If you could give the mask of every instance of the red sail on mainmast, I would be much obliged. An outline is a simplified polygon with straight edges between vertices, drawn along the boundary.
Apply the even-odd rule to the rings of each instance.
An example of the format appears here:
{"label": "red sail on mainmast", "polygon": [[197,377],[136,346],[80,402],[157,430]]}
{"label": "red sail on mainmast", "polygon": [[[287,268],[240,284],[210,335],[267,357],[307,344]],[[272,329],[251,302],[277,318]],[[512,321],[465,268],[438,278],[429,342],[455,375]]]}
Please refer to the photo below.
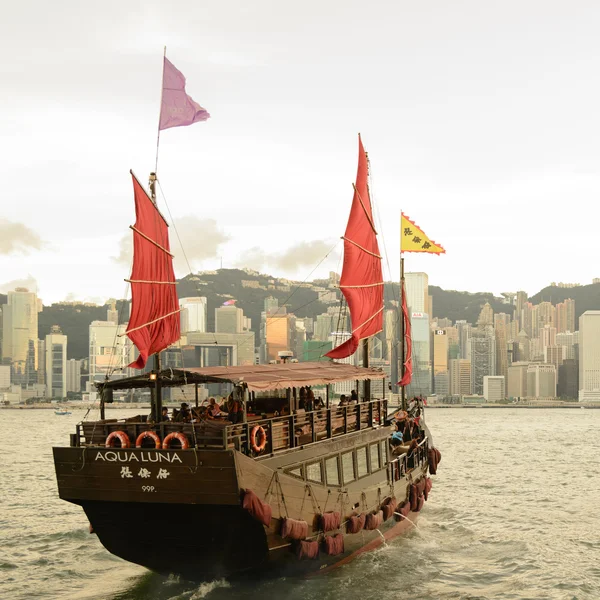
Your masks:
{"label": "red sail on mainmast", "polygon": [[357,350],[360,340],[371,336],[382,330],[383,308],[383,281],[381,263],[373,217],[368,184],[368,160],[359,135],[359,155],[357,175],[352,206],[344,238],[344,261],[340,283],[340,287],[346,299],[351,317],[351,337],[325,355],[331,358],[338,359],[350,356]]}
{"label": "red sail on mainmast", "polygon": [[130,227],[134,233],[134,259],[130,282],[132,287],[132,300],[131,315],[126,333],[139,351],[139,358],[128,366],[143,369],[149,356],[160,352],[175,342],[180,338],[180,320],[175,278],[169,244],[168,225],[156,206],[132,172],[135,199],[136,219],[135,225]]}

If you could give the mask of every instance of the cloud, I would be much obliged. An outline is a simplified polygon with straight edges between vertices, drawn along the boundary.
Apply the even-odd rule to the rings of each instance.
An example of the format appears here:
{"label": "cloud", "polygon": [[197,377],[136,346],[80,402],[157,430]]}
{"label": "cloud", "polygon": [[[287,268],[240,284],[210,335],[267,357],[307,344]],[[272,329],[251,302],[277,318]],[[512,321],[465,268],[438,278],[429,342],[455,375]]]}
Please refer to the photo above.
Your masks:
{"label": "cloud", "polygon": [[37,291],[38,285],[36,280],[30,273],[26,278],[18,279],[9,281],[4,283],[0,283],[0,292],[5,294],[9,291],[14,291],[17,287],[21,287],[26,288],[30,291]]}
{"label": "cloud", "polygon": [[[176,219],[170,230],[170,243],[171,251],[175,255],[174,266],[176,271],[186,273],[193,271],[198,264],[205,260],[218,256],[219,246],[229,240],[230,236],[218,229],[216,219],[201,219],[195,216],[188,216]],[[127,233],[119,242],[119,255],[113,259],[119,263],[131,265],[133,252],[131,251],[133,246],[131,233]]]}
{"label": "cloud", "polygon": [[0,254],[10,254],[15,252],[19,252],[26,254],[33,250],[38,250],[42,248],[43,242],[39,235],[28,227],[21,223],[13,222],[6,219],[0,219]]}
{"label": "cloud", "polygon": [[281,254],[268,254],[261,248],[257,246],[250,248],[241,259],[237,261],[236,266],[243,267],[248,267],[259,271],[265,267],[275,268],[289,273],[294,272],[304,267],[316,267],[326,256],[330,260],[337,260],[340,253],[332,240],[312,240],[298,243]]}

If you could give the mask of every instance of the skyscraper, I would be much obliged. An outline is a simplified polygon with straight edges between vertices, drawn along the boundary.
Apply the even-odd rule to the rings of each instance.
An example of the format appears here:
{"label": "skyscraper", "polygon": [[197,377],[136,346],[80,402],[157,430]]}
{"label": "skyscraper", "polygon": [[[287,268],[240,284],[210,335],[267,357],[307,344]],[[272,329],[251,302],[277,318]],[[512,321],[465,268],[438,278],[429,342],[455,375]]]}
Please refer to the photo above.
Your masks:
{"label": "skyscraper", "polygon": [[81,391],[81,365],[82,361],[74,359],[68,359],[66,367],[66,392],[74,392],[76,393]]}
{"label": "skyscraper", "polygon": [[469,360],[463,359],[451,359],[449,362],[449,370],[450,394],[462,396],[471,394],[471,364]]}
{"label": "skyscraper", "polygon": [[118,379],[132,375],[132,369],[128,369],[127,365],[134,361],[135,355],[135,348],[129,339],[125,334],[126,324],[116,325],[112,322],[102,321],[93,321],[89,327],[89,363],[90,383],[102,381],[107,377],[111,379]]}
{"label": "skyscraper", "polygon": [[575,331],[575,301],[572,299],[566,299],[565,301],[556,305],[556,327],[558,333],[571,332]]}
{"label": "skyscraper", "polygon": [[600,401],[600,310],[591,310],[583,313],[579,318],[579,401]]}
{"label": "skyscraper", "polygon": [[207,297],[189,297],[189,298],[179,298],[179,305],[181,309],[181,333],[184,334],[188,332],[206,332],[208,315],[207,308]]}
{"label": "skyscraper", "polygon": [[428,274],[421,272],[410,272],[405,274],[405,283],[407,304],[409,308],[409,312],[413,312],[429,314]]}
{"label": "skyscraper", "polygon": [[483,380],[483,394],[487,402],[500,402],[505,399],[506,395],[505,390],[505,380],[504,376],[485,376]]}
{"label": "skyscraper", "polygon": [[483,378],[486,376],[495,375],[496,361],[496,348],[495,339],[492,328],[488,326],[487,331],[476,330],[472,332],[472,336],[469,340],[469,351],[471,363],[472,377],[472,390],[474,394],[483,395]]}
{"label": "skyscraper", "polygon": [[7,292],[7,304],[2,306],[3,326],[2,358],[13,365],[13,373],[18,373],[22,380],[18,382],[26,385],[33,382],[27,381],[26,373],[32,371],[32,366],[27,364],[32,358],[31,351],[33,347],[33,370],[37,370],[39,357],[37,353],[38,323],[39,304],[36,294],[25,288],[16,288],[16,290]]}
{"label": "skyscraper", "polygon": [[407,392],[408,396],[424,395],[427,396],[431,394],[432,380],[432,369],[430,353],[430,336],[429,317],[426,313],[416,312],[411,312],[412,342],[413,372],[412,382],[407,388]]}
{"label": "skyscraper", "polygon": [[46,337],[45,342],[46,358],[45,356],[47,396],[53,398],[65,398],[67,394],[67,336],[63,335],[59,326],[53,326],[50,333]]}
{"label": "skyscraper", "polygon": [[242,309],[234,306],[221,306],[215,310],[215,331],[219,333],[242,333],[244,330],[244,314]]}
{"label": "skyscraper", "polygon": [[556,386],[557,380],[556,373],[556,369],[554,365],[538,363],[532,363],[528,365],[527,374],[527,389],[529,397],[538,398],[556,398]]}

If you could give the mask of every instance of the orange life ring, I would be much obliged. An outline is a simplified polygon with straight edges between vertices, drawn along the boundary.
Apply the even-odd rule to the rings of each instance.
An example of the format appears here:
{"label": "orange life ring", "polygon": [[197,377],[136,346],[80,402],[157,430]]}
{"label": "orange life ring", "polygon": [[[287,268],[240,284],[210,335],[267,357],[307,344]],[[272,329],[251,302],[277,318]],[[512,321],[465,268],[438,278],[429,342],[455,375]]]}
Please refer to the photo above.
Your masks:
{"label": "orange life ring", "polygon": [[135,445],[136,445],[136,448],[141,448],[144,438],[150,438],[154,441],[156,449],[162,449],[162,443],[159,436],[153,431],[148,430],[143,432],[137,437]]}
{"label": "orange life ring", "polygon": [[121,444],[121,448],[129,448],[131,444],[128,435],[123,431],[114,431],[109,434],[106,439],[105,443],[105,447],[109,448],[113,448],[115,440],[119,440]]}
{"label": "orange life ring", "polygon": [[190,445],[187,437],[184,433],[180,432],[174,432],[167,435],[164,439],[162,445],[162,449],[170,449],[170,444],[172,440],[176,439],[180,442],[182,451],[188,449]]}
{"label": "orange life ring", "polygon": [[250,436],[250,440],[251,448],[255,453],[259,453],[263,451],[266,447],[267,439],[266,432],[262,426],[257,425],[253,427]]}

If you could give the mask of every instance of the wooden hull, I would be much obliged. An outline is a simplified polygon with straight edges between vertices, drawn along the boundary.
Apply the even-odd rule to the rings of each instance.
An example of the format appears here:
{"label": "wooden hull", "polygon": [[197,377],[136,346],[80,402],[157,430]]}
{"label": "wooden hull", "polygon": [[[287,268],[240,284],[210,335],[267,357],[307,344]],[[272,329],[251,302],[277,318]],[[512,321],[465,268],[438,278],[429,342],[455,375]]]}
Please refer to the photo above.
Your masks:
{"label": "wooden hull", "polygon": [[[301,575],[329,571],[405,532],[412,526],[410,522],[391,517],[376,530],[346,534],[344,525],[340,530],[326,533],[320,531],[318,515],[328,511],[339,511],[344,522],[351,514],[376,510],[387,497],[394,496],[401,502],[406,498],[410,482],[422,478],[427,469],[426,452],[399,479],[387,456],[377,463],[369,457],[367,474],[355,463],[355,480],[331,486],[324,474],[321,483],[293,475],[296,465],[322,464],[325,472],[325,458],[338,457],[340,473],[343,469],[343,457],[354,451],[355,460],[360,448],[385,447],[389,434],[387,428],[359,432],[257,460],[234,450],[170,450],[136,449],[118,450],[95,447],[53,448],[60,498],[81,505],[101,542],[111,553],[163,574],[175,573],[194,581],[209,581],[219,577]],[[344,533],[344,552],[332,557],[321,551],[317,559],[300,561],[295,554],[295,542],[280,537],[281,520],[286,517],[307,521],[309,527],[308,538],[322,541],[323,536]],[[270,526],[265,526],[250,515],[242,506],[243,492],[249,488],[273,508]],[[409,520],[414,521],[419,514],[409,513]]]}

